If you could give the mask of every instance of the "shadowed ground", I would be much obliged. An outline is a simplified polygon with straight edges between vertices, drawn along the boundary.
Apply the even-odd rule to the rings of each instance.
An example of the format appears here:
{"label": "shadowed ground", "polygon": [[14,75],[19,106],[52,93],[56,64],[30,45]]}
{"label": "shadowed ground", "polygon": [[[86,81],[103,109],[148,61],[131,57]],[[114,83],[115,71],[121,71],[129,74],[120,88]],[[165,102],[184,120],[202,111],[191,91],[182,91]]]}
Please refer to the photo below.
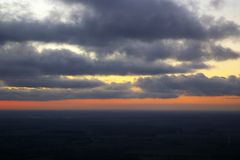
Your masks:
{"label": "shadowed ground", "polygon": [[0,111],[0,159],[7,160],[88,160],[92,159],[111,160],[204,160],[238,160],[240,157],[240,112],[164,112],[130,111]]}

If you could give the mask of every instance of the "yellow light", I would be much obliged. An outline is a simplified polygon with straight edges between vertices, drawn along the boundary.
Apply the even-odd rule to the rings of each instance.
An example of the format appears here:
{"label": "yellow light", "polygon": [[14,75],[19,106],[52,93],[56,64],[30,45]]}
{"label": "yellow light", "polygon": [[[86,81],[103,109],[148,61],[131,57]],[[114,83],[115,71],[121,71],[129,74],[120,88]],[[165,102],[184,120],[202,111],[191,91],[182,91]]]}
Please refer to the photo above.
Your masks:
{"label": "yellow light", "polygon": [[239,76],[240,76],[240,60],[236,59],[238,60],[230,60],[222,62],[216,62],[212,61],[208,62],[208,64],[213,66],[214,67],[210,69],[206,69],[199,71],[205,74],[206,76],[211,77],[216,76],[227,77],[232,75]]}
{"label": "yellow light", "polygon": [[136,86],[134,86],[131,88],[131,92],[132,91],[135,93],[142,93],[144,91],[142,89]]}

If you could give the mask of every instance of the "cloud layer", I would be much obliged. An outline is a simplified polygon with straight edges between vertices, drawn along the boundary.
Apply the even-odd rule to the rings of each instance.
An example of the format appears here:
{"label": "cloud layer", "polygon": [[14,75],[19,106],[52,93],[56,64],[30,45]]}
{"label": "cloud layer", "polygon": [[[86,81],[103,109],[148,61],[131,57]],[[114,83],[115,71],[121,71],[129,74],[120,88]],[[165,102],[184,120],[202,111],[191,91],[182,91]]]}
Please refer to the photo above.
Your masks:
{"label": "cloud layer", "polygon": [[[73,81],[70,85],[71,80],[65,81],[56,80],[53,85],[53,80],[40,82],[34,82],[30,80],[26,81],[18,80],[14,82],[8,82],[6,81],[5,85],[9,84],[9,85],[21,87],[26,86],[35,88],[22,88],[14,90],[7,88],[0,88],[0,100],[48,100],[71,99],[101,98],[103,99],[114,98],[174,98],[182,96],[240,96],[240,78],[233,76],[226,78],[218,77],[208,78],[202,74],[197,74],[190,76],[162,76],[147,78],[141,78],[135,83],[130,83],[116,84],[118,83],[104,84],[103,82],[88,80]],[[134,87],[138,87],[142,92],[137,92],[132,89]],[[41,87],[48,87],[48,89],[41,89]]]}
{"label": "cloud layer", "polygon": [[[238,51],[224,45],[222,41],[240,37],[240,28],[238,23],[222,17],[221,18],[206,14],[202,15],[190,9],[188,5],[175,0],[121,0],[117,1],[111,0],[54,0],[50,1],[58,7],[50,11],[45,18],[40,19],[31,15],[31,11],[25,10],[19,2],[14,3],[15,12],[10,12],[12,8],[6,9],[0,8],[0,16],[4,17],[0,21],[0,100],[43,100],[85,98],[169,98],[183,96],[239,96],[240,84],[239,79],[236,75],[228,78],[215,77],[209,78],[202,74],[193,75],[204,69],[209,69],[215,66],[209,66],[207,62],[212,61],[216,63],[222,61],[238,59],[240,55]],[[87,79],[82,77],[87,75],[96,76],[122,75],[120,76],[133,75],[138,76],[147,75],[149,78],[138,79],[134,82],[124,83],[108,83],[95,79]],[[84,53],[78,53],[68,48],[45,49],[44,44],[56,44],[61,45],[76,45]],[[208,5],[216,9],[222,7],[223,1],[211,0]],[[42,52],[34,43],[44,46]]]}
{"label": "cloud layer", "polygon": [[150,95],[151,97],[170,98],[181,96],[229,96],[231,95],[240,96],[240,78],[238,78],[234,76],[227,78],[218,77],[208,78],[204,75],[202,74],[196,74],[198,75],[188,76],[162,76],[154,78],[150,78],[140,79],[137,83],[138,86],[143,89],[144,93],[145,97],[146,96]]}
{"label": "cloud layer", "polygon": [[209,67],[202,63],[198,63],[194,64],[190,63],[184,63],[180,65],[171,65],[164,62],[148,62],[143,59],[133,57],[111,58],[113,59],[106,58],[94,59],[90,57],[82,55],[77,54],[69,50],[64,49],[54,50],[46,50],[39,52],[30,45],[15,44],[11,45],[3,46],[0,50],[0,56],[2,57],[0,60],[0,77],[23,76],[62,75],[150,75],[172,73],[185,73],[193,71],[196,69],[201,69]]}
{"label": "cloud layer", "polygon": [[[79,9],[79,10],[72,13],[69,19],[69,23],[63,23],[57,22],[53,19],[42,21],[33,20],[26,17],[19,21],[0,22],[0,42],[15,41],[21,42],[24,41],[40,41],[51,42],[49,41],[60,42],[77,43],[83,45],[97,46],[102,45],[108,45],[113,42],[117,43],[121,41],[132,39],[133,40],[150,41],[164,39],[217,39],[232,36],[239,35],[239,25],[231,21],[223,20],[224,19],[217,20],[211,19],[206,23],[202,18],[188,10],[186,6],[181,5],[171,0],[124,0],[116,2],[109,0],[105,0],[100,3],[96,0],[80,0],[72,1],[66,0],[64,2],[67,8],[71,2],[77,3],[85,8],[84,10]],[[21,28],[21,32],[19,32],[19,28]]]}

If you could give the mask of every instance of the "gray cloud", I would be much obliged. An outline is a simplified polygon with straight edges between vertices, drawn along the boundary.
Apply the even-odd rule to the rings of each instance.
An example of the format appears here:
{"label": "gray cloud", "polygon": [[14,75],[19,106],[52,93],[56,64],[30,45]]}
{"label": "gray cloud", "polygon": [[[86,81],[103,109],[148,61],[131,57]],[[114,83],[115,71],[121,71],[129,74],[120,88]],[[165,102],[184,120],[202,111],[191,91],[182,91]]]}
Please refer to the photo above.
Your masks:
{"label": "gray cloud", "polygon": [[205,61],[209,60],[222,61],[230,59],[235,59],[240,57],[240,53],[236,52],[229,48],[226,48],[220,45],[215,44],[212,42],[203,42],[189,41],[187,42],[182,44],[175,48],[174,49],[172,52],[174,53],[173,56],[176,56],[176,59],[182,61]]}
{"label": "gray cloud", "polygon": [[[199,69],[206,69],[210,67],[204,63],[209,60],[222,61],[239,58],[240,54],[232,49],[218,45],[218,41],[232,36],[239,37],[240,30],[238,24],[223,18],[219,19],[206,15],[201,17],[183,5],[171,0],[65,0],[52,0],[63,3],[67,7],[84,7],[84,9],[74,9],[65,23],[55,19],[62,17],[53,12],[46,20],[37,20],[30,16],[21,17],[20,19],[0,20],[0,100],[50,100],[84,98],[170,98],[184,95],[203,96],[209,96],[240,95],[240,81],[238,77],[223,78],[219,77],[208,78],[202,74],[191,76],[166,76],[162,74],[194,73]],[[61,77],[68,75],[151,75],[155,77],[139,79],[137,83],[109,84],[96,80],[72,80]],[[86,51],[86,55],[77,54],[67,49],[47,49],[40,52],[29,43],[36,42],[49,42],[69,44],[76,44]],[[222,4],[222,0],[212,0],[211,5],[218,9]],[[136,86],[140,87],[143,91],[137,93],[130,89]],[[178,66],[164,60],[171,60],[180,62]],[[88,53],[93,51],[97,55],[93,58]],[[7,86],[15,87],[10,90]]]}
{"label": "gray cloud", "polygon": [[90,89],[49,89],[45,90],[39,89],[30,89],[32,90],[24,89],[17,89],[13,90],[3,88],[2,90],[0,87],[0,100],[31,100],[38,101],[36,100],[43,101],[52,100],[73,99],[85,99],[94,98],[98,99],[119,98],[130,98],[134,97],[134,93],[130,90],[131,84],[128,83],[124,84],[119,84],[113,83],[101,87]]}
{"label": "gray cloud", "polygon": [[240,78],[238,78],[234,76],[227,78],[218,77],[208,78],[202,74],[196,74],[198,75],[188,76],[162,76],[155,78],[148,78],[140,79],[137,83],[138,86],[143,89],[145,98],[146,97],[171,98],[180,96],[184,95],[189,96],[240,96]]}
{"label": "gray cloud", "polygon": [[[95,46],[108,45],[114,42],[119,42],[131,39],[132,40],[148,41],[149,42],[161,39],[194,39],[223,38],[227,36],[232,36],[239,35],[239,26],[233,22],[227,21],[220,21],[212,20],[211,22],[205,23],[195,14],[191,12],[185,7],[170,0],[123,0],[119,1],[105,0],[100,3],[96,0],[80,0],[75,2],[85,5],[86,13],[73,13],[71,19],[68,20],[74,23],[59,23],[50,19],[42,22],[32,20],[24,19],[20,21],[0,22],[0,42],[17,41],[19,42],[26,41],[63,42],[68,43],[77,43],[82,45]],[[68,5],[71,1],[68,0],[64,2]]]}
{"label": "gray cloud", "polygon": [[4,82],[0,80],[0,87],[4,87],[5,86]]}
{"label": "gray cloud", "polygon": [[225,4],[224,0],[211,0],[210,3],[210,5],[216,9],[220,9],[222,6],[223,8],[224,2]]}
{"label": "gray cloud", "polygon": [[161,41],[157,41],[149,43],[145,42],[135,41],[129,41],[126,43],[120,43],[119,45],[109,46],[107,47],[87,48],[91,51],[95,51],[96,53],[100,53],[99,56],[103,54],[108,54],[116,52],[122,53],[127,55],[131,57],[140,57],[146,60],[151,61],[162,59],[174,59],[180,61],[204,61],[209,60],[222,61],[230,59],[235,59],[240,57],[240,53],[236,52],[229,48],[226,48],[220,45],[215,44],[214,42],[208,41],[203,42],[201,41],[180,41],[165,40]]}
{"label": "gray cloud", "polygon": [[133,57],[131,58],[127,57],[120,59],[92,59],[88,57],[81,55],[76,54],[68,50],[45,50],[41,53],[37,52],[34,48],[29,45],[19,44],[10,45],[4,46],[0,49],[0,56],[2,57],[0,60],[0,77],[12,77],[16,76],[21,77],[27,76],[56,75],[150,75],[155,74],[178,73],[182,73],[191,72],[196,69],[203,68],[207,68],[208,66],[204,64],[198,65],[193,65],[185,64],[174,66],[167,64],[163,62],[147,62],[142,59]]}
{"label": "gray cloud", "polygon": [[[145,78],[140,79],[135,83],[126,83],[120,84],[116,83],[108,84],[95,88],[87,89],[81,88],[61,89],[51,88],[44,90],[36,88],[30,90],[21,88],[19,89],[14,89],[0,88],[0,100],[41,100],[43,101],[48,100],[71,99],[80,99],[95,98],[99,99],[120,98],[173,98],[185,95],[186,96],[240,96],[240,77],[231,76],[227,78],[217,77],[209,78],[200,73],[196,75],[188,76],[165,76]],[[132,86],[137,86],[141,88],[143,92],[142,93],[138,92],[137,93],[131,90]]]}
{"label": "gray cloud", "polygon": [[4,79],[5,84],[6,86],[17,87],[22,87],[41,88],[41,87],[48,88],[83,88],[81,89],[88,88],[94,88],[99,87],[104,85],[104,83],[98,80],[77,79],[71,79],[63,78],[55,76],[41,76],[39,77],[24,77],[19,78],[15,77],[15,78]]}

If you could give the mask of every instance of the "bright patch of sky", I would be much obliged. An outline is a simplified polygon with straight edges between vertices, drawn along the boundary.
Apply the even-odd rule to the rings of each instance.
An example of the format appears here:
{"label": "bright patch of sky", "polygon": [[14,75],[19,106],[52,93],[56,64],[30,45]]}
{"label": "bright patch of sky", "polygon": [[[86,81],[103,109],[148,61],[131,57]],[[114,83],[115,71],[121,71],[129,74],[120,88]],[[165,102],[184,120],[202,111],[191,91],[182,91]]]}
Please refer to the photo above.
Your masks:
{"label": "bright patch of sky", "polygon": [[[239,10],[240,2],[239,0],[181,0],[183,1],[174,0],[177,1],[177,2],[188,6],[189,9],[194,12],[199,14],[200,16],[205,15],[211,15],[217,18],[219,18],[223,17],[229,20],[235,21],[236,22],[240,24],[240,14]],[[214,6],[214,4],[216,5],[218,6]]]}
{"label": "bright patch of sky", "polygon": [[54,0],[7,0],[1,0],[0,3],[0,9],[1,21],[9,22],[14,21],[23,21],[21,20],[30,21],[41,21],[48,20],[53,21],[57,23],[59,22],[64,23],[74,23],[71,19],[72,13],[73,13],[77,10],[80,15],[82,9],[84,11],[84,7],[77,5],[73,6],[67,6],[62,3],[59,2]]}

